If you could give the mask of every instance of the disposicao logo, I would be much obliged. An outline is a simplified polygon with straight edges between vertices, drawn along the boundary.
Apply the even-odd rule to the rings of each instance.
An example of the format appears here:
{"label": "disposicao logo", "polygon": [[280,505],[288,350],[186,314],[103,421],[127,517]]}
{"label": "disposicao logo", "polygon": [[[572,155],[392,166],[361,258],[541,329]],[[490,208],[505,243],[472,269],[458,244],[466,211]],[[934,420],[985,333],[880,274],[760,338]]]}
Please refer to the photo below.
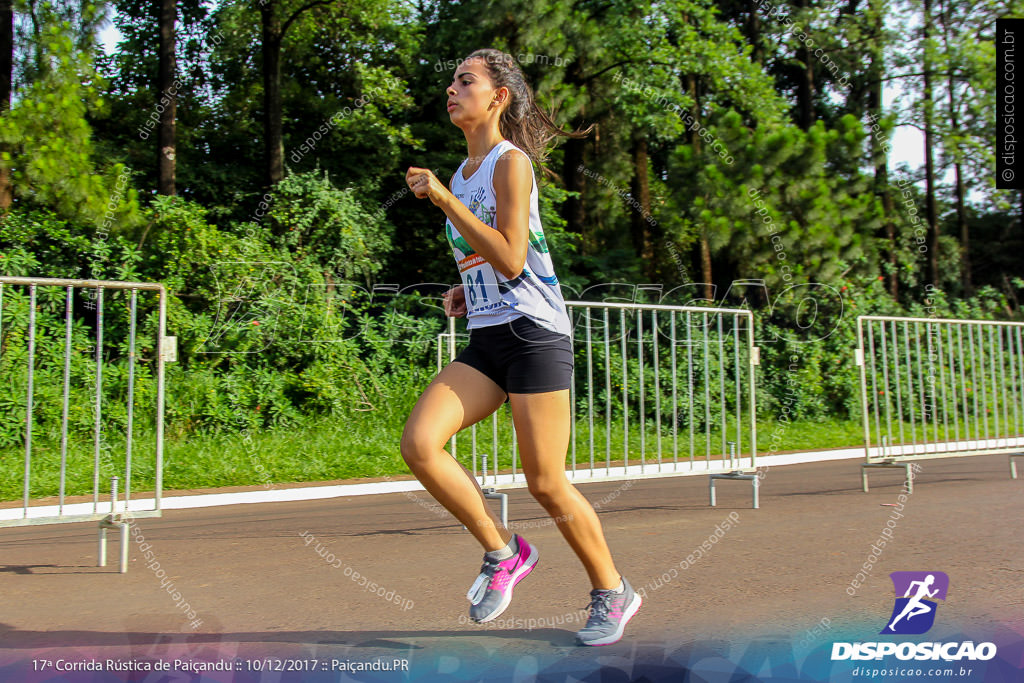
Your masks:
{"label": "disposicao logo", "polygon": [[916,572],[912,571],[897,571],[890,574],[895,590],[896,598],[892,614],[887,625],[880,633],[885,634],[918,635],[926,633],[933,626],[936,614],[937,604],[931,597],[945,601],[949,585],[948,575],[939,571]]}
{"label": "disposicao logo", "polygon": [[[937,608],[936,599],[945,601],[949,586],[949,578],[943,571],[898,571],[890,574],[896,595],[892,613],[880,635],[917,635],[927,633],[934,624]],[[831,660],[878,660],[894,655],[900,660],[942,660],[946,661],[965,660],[989,660],[995,657],[997,649],[994,643],[986,642],[976,644],[971,641],[958,642],[855,642],[833,642]]]}

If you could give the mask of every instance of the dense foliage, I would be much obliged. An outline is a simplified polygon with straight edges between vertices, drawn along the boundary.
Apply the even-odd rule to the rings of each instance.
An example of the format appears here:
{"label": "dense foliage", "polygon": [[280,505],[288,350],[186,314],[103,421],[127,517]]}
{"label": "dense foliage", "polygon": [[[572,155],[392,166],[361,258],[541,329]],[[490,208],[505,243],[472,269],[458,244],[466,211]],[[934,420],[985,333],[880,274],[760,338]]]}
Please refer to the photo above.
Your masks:
{"label": "dense foliage", "polygon": [[[172,436],[300,424],[311,416],[358,414],[414,392],[432,375],[436,336],[444,327],[438,296],[455,277],[438,210],[407,193],[403,173],[410,164],[452,173],[465,146],[444,112],[444,89],[460,56],[487,44],[516,55],[545,105],[567,129],[596,124],[589,138],[562,143],[539,174],[544,225],[568,299],[606,297],[605,283],[647,283],[628,297],[666,303],[722,303],[756,308],[761,360],[761,410],[774,411],[790,355],[800,355],[800,418],[856,417],[853,320],[861,313],[922,312],[928,283],[940,291],[927,314],[1016,317],[1024,267],[1016,257],[1024,240],[1016,193],[995,190],[989,136],[993,108],[993,17],[1022,11],[1021,2],[940,3],[940,13],[923,18],[916,2],[781,3],[687,0],[652,2],[390,2],[180,2],[176,44],[176,196],[157,195],[156,123],[162,100],[156,86],[158,21],[153,4],[15,2],[14,95],[0,110],[0,160],[14,194],[0,216],[0,274],[153,281],[169,288],[168,332],[178,337],[179,362],[169,367],[168,419]],[[22,439],[26,378],[13,369],[24,363],[28,294],[9,289],[0,322],[0,447]],[[75,299],[73,431],[85,441],[92,427],[88,381],[94,372],[93,303]],[[283,178],[267,181],[268,88],[267,18],[278,21]],[[926,169],[890,168],[888,143],[898,123],[932,127],[939,161],[929,180]],[[113,396],[125,396],[127,372],[125,295],[110,294],[104,373]],[[155,304],[142,302],[137,387],[140,405],[151,398]],[[40,295],[39,346],[52,355],[65,335],[63,292]],[[102,16],[109,16],[123,39],[110,56],[97,43]],[[36,382],[59,406],[60,358]],[[803,291],[813,292],[819,317],[810,331],[799,317]],[[51,410],[37,416],[40,433],[56,439],[60,416]],[[882,82],[900,87],[897,103],[883,107]],[[922,64],[937,85],[929,98],[921,90]],[[124,406],[105,412],[105,421],[124,424]],[[929,198],[937,207],[933,223],[926,217]]]}

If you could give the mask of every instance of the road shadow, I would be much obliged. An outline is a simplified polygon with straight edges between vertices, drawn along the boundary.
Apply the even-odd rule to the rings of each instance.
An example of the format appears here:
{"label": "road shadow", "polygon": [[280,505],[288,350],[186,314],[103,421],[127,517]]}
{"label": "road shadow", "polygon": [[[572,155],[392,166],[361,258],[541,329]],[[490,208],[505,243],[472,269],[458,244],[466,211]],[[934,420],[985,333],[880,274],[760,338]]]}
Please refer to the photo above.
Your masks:
{"label": "road shadow", "polygon": [[519,629],[489,629],[478,631],[426,630],[397,632],[393,631],[265,631],[168,633],[156,631],[120,631],[52,630],[40,631],[19,629],[0,622],[0,650],[24,650],[60,647],[66,648],[164,646],[194,646],[221,644],[258,645],[297,645],[340,646],[370,650],[403,651],[407,652],[428,649],[423,645],[417,644],[415,640],[436,638],[443,639],[448,646],[463,640],[469,647],[485,638],[547,645],[562,648],[577,648],[574,631],[551,628],[529,630]]}
{"label": "road shadow", "polygon": [[[33,565],[0,565],[0,573],[8,573],[22,575],[87,574],[118,572],[117,567],[102,567],[87,565],[67,565],[45,564],[37,564]],[[38,570],[46,570],[48,569],[54,571],[35,571]]]}

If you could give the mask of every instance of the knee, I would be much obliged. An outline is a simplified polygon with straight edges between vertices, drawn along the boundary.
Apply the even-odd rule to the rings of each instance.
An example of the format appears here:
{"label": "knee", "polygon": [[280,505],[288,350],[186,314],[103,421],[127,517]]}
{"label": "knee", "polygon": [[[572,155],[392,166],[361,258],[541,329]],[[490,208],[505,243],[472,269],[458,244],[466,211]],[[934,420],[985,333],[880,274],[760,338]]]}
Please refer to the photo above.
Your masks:
{"label": "knee", "polygon": [[571,491],[571,487],[567,479],[563,475],[557,476],[535,478],[527,484],[530,493],[541,506],[547,508],[559,505]]}
{"label": "knee", "polygon": [[406,424],[400,443],[400,451],[403,458],[408,464],[412,465],[416,461],[420,459],[424,449],[423,438],[418,434],[416,429],[408,424]]}
{"label": "knee", "polygon": [[429,431],[415,424],[407,423],[403,432],[400,443],[400,451],[403,458],[410,466],[423,462],[444,445],[437,445],[438,438]]}

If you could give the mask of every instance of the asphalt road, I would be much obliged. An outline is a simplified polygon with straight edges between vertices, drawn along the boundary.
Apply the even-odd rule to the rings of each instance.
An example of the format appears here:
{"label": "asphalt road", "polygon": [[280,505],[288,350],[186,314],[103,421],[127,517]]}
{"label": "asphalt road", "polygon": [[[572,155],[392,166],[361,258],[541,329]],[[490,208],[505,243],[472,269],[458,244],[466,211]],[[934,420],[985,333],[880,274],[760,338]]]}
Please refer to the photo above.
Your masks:
{"label": "asphalt road", "polygon": [[[479,570],[482,552],[470,535],[423,492],[354,497],[310,502],[241,505],[166,512],[163,518],[138,520],[128,574],[97,568],[94,524],[0,529],[0,680],[208,680],[212,681],[355,680],[854,680],[851,662],[829,662],[833,641],[875,640],[893,608],[892,570],[944,571],[951,585],[928,638],[997,639],[1001,652],[979,679],[976,674],[949,680],[1024,680],[1024,481],[1009,479],[1006,455],[921,461],[913,493],[901,505],[902,470],[873,471],[871,493],[860,492],[859,460],[771,468],[762,482],[760,510],[750,509],[750,483],[719,482],[717,508],[708,507],[706,475],[580,485],[598,511],[619,569],[647,597],[619,644],[598,648],[576,647],[572,633],[584,623],[589,587],[581,565],[550,520],[524,489],[509,493],[512,526],[540,549],[540,564],[519,586],[508,611],[493,625],[468,624],[466,592]],[[105,672],[59,672],[56,661],[99,662]],[[197,673],[189,662],[226,662],[234,671]],[[357,661],[398,666],[398,671],[350,671]],[[172,666],[171,673],[117,671],[118,667],[157,665]],[[116,534],[111,534],[110,556],[116,556]]]}

